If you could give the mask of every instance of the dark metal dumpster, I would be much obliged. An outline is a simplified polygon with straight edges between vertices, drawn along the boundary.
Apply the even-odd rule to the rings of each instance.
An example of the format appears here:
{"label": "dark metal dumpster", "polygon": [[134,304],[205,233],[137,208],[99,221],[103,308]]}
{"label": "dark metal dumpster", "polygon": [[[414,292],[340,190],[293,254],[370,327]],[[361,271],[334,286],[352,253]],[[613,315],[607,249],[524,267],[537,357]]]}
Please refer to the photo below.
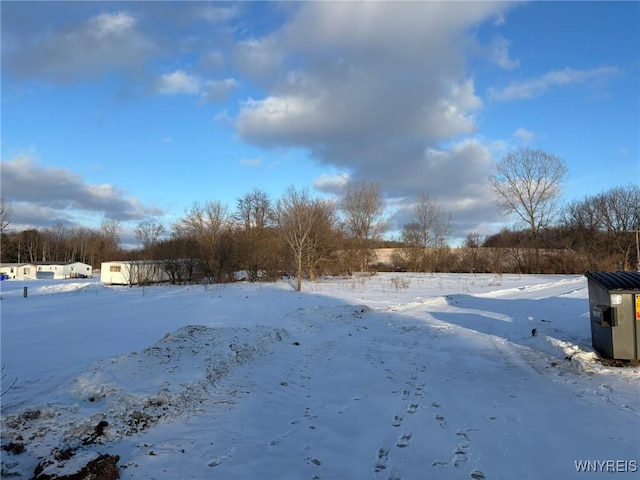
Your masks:
{"label": "dark metal dumpster", "polygon": [[586,272],[588,284],[592,345],[601,356],[608,359],[625,360],[640,360],[640,272]]}

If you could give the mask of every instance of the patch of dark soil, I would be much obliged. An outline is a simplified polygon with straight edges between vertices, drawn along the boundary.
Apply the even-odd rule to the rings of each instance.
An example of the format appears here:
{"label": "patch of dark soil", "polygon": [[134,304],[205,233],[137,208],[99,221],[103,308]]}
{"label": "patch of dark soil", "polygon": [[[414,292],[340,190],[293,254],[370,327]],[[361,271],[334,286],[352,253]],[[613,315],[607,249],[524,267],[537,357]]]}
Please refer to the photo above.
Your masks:
{"label": "patch of dark soil", "polygon": [[108,422],[102,420],[94,427],[94,431],[92,432],[91,436],[83,440],[83,445],[87,445],[91,444],[96,443],[96,440],[103,436],[105,432],[106,427],[108,427]]}
{"label": "patch of dark soil", "polygon": [[25,447],[23,443],[15,442],[10,442],[10,443],[3,445],[2,446],[2,450],[7,451],[5,452],[16,454],[20,454],[24,452],[25,451]]}
{"label": "patch of dark soil", "polygon": [[612,367],[636,367],[640,366],[640,360],[631,360],[609,359],[599,357],[595,360],[605,366]]}
{"label": "patch of dark soil", "polygon": [[90,461],[76,472],[71,474],[57,475],[54,473],[45,473],[48,466],[55,465],[56,461],[44,459],[37,466],[35,470],[33,480],[117,480],[120,478],[117,463],[119,460],[119,456],[115,455],[102,454]]}

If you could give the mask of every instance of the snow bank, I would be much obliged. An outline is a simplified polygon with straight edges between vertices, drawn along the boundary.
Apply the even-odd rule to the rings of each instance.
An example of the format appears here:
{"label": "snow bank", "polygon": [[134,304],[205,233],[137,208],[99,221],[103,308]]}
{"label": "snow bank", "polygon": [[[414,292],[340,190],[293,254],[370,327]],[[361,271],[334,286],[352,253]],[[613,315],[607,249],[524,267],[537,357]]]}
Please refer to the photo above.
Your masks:
{"label": "snow bank", "polygon": [[159,422],[168,422],[177,417],[198,412],[204,402],[210,400],[215,391],[217,382],[239,365],[254,361],[269,352],[273,345],[287,337],[287,331],[268,327],[240,328],[228,327],[212,328],[196,325],[189,325],[167,334],[159,341],[140,352],[134,352],[115,358],[102,360],[75,378],[70,385],[62,385],[52,396],[57,397],[61,402],[35,405],[2,418],[2,440],[27,443],[31,452],[39,457],[50,455],[51,449],[75,451],[84,446],[118,441],[123,438],[148,429]]}

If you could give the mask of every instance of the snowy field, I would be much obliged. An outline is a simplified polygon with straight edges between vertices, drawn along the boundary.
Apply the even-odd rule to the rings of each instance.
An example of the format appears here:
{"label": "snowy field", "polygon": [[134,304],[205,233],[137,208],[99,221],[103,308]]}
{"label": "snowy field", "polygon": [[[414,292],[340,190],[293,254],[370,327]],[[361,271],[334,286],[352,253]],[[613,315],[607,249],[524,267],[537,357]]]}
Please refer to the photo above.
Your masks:
{"label": "snowy field", "polygon": [[379,274],[373,276],[306,282],[298,293],[288,283],[205,286],[105,287],[96,280],[36,281],[5,281],[1,283],[1,355],[3,374],[2,395],[2,476],[31,477],[39,460],[63,451],[71,452],[72,459],[48,467],[50,472],[62,472],[99,454],[118,455],[122,479],[562,479],[577,478],[638,479],[640,456],[640,368],[611,368],[597,362],[591,346],[586,278],[582,276]]}

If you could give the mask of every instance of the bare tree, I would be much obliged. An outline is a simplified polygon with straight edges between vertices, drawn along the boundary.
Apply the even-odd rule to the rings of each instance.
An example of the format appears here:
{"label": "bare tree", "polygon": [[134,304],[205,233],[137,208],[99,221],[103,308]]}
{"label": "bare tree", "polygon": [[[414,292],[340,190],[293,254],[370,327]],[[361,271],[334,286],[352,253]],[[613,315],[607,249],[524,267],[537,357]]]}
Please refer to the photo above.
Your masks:
{"label": "bare tree", "polygon": [[[402,227],[401,238],[407,246],[404,250],[408,264],[413,266],[416,271],[424,270],[428,267],[427,260],[432,259],[432,270],[437,262],[440,250],[446,247],[447,238],[451,230],[451,215],[445,214],[439,202],[428,194],[421,194],[413,208],[413,221]],[[434,255],[428,255],[431,250]]]}
{"label": "bare tree", "polygon": [[39,260],[38,254],[41,249],[42,243],[42,234],[36,229],[31,229],[21,232],[19,239],[18,261],[33,263]]}
{"label": "bare tree", "polygon": [[563,223],[568,244],[574,249],[586,257],[587,264],[586,268],[591,270],[620,268],[627,269],[634,266],[633,251],[637,249],[635,242],[635,233],[640,226],[640,187],[633,185],[615,187],[596,195],[587,196],[583,200],[570,202],[563,212]]}
{"label": "bare tree", "polygon": [[336,227],[337,220],[336,215],[336,207],[334,203],[329,201],[320,201],[318,200],[314,202],[314,215],[316,219],[311,234],[311,242],[305,252],[306,262],[310,279],[315,280],[327,266],[332,267],[335,251],[340,239],[340,234]]}
{"label": "bare tree", "polygon": [[308,251],[314,244],[314,230],[323,220],[327,212],[325,202],[312,199],[307,189],[297,190],[293,187],[289,187],[283,196],[278,200],[275,211],[275,218],[279,233],[289,246],[294,256],[296,268],[296,290],[300,292],[305,261]]}
{"label": "bare tree", "polygon": [[537,268],[540,267],[539,249],[540,245],[538,241],[541,229],[551,225],[558,211],[558,202],[563,182],[568,172],[566,164],[561,158],[538,149],[522,148],[516,151],[508,154],[497,164],[495,172],[488,178],[496,197],[496,203],[504,209],[506,213],[514,215],[518,220],[528,227],[531,234],[535,250]]}
{"label": "bare tree", "polygon": [[267,194],[263,190],[255,189],[237,200],[236,211],[234,216],[241,225],[247,231],[253,229],[262,230],[268,227],[272,218],[272,207],[271,202]]}
{"label": "bare tree", "polygon": [[602,221],[600,209],[598,207],[596,197],[591,196],[579,201],[577,200],[570,203],[563,209],[562,222],[566,229],[567,242],[572,249],[579,252],[585,256],[587,264],[585,269],[592,270],[598,270],[598,266],[602,259],[602,252],[601,247],[604,237],[602,230]]}
{"label": "bare tree", "polygon": [[42,252],[41,257],[41,261],[70,261],[75,259],[70,258],[70,250],[69,246],[70,238],[68,230],[62,223],[58,222],[54,227],[44,229],[41,233],[42,235],[42,243],[41,248]]}
{"label": "bare tree", "polygon": [[465,251],[465,256],[468,263],[469,270],[473,273],[479,272],[482,268],[481,257],[481,250],[484,239],[483,236],[476,232],[471,232],[466,237],[463,243],[463,247]]}
{"label": "bare tree", "polygon": [[445,244],[448,236],[451,231],[452,218],[450,214],[445,214],[439,202],[434,198],[427,194],[421,194],[413,209],[413,214],[415,221],[418,225],[421,244],[424,247],[439,247]]}
{"label": "bare tree", "polygon": [[422,271],[424,268],[423,264],[424,256],[424,249],[422,245],[420,227],[417,222],[411,222],[403,225],[400,235],[402,242],[405,246],[402,250],[402,256],[405,263],[406,261],[406,268],[410,271]]}
{"label": "bare tree", "polygon": [[169,276],[172,284],[180,284],[184,282],[190,283],[198,279],[202,272],[202,268],[201,261],[193,253],[198,251],[199,246],[195,238],[180,236],[174,232],[170,237],[163,240],[158,244],[159,255],[162,260],[162,266]]}
{"label": "bare tree", "polygon": [[215,275],[218,271],[220,266],[216,256],[216,244],[224,228],[230,227],[230,217],[227,206],[218,201],[208,201],[203,205],[197,202],[195,202],[182,219],[174,226],[174,230],[178,236],[190,237],[196,240],[200,246],[203,258],[208,275]]}
{"label": "bare tree", "polygon": [[153,256],[153,250],[160,242],[165,231],[164,226],[155,222],[148,221],[146,222],[140,222],[134,230],[135,238],[142,244],[144,249],[149,256]]}
{"label": "bare tree", "polygon": [[105,261],[112,260],[111,256],[118,250],[119,238],[119,234],[121,226],[121,222],[119,220],[110,218],[104,218],[101,224],[101,238],[100,247],[101,261]]}
{"label": "bare tree", "polygon": [[81,262],[93,265],[93,256],[90,249],[91,239],[96,233],[92,230],[87,228],[79,227],[74,229],[70,232],[70,236],[73,240],[73,258]]}
{"label": "bare tree", "polygon": [[0,198],[0,234],[5,232],[10,224],[11,216],[11,209],[9,204],[2,198]]}
{"label": "bare tree", "polygon": [[627,269],[633,264],[631,257],[635,241],[635,231],[640,228],[640,187],[633,185],[622,187],[615,187],[597,197],[597,203],[603,228],[607,234],[607,239],[615,249],[623,270]]}
{"label": "bare tree", "polygon": [[249,280],[254,281],[264,278],[264,272],[273,270],[274,261],[273,243],[275,235],[272,228],[273,220],[273,207],[268,195],[263,191],[256,189],[238,199],[234,216],[239,225],[240,230],[238,233],[237,246],[240,251],[240,260],[241,268],[247,271]]}
{"label": "bare tree", "polygon": [[362,182],[349,182],[345,188],[345,192],[339,207],[343,214],[343,226],[346,236],[352,240],[359,263],[359,267],[362,271],[366,271],[370,254],[370,245],[372,240],[379,240],[387,230],[388,224],[385,214],[385,204],[378,184]]}

